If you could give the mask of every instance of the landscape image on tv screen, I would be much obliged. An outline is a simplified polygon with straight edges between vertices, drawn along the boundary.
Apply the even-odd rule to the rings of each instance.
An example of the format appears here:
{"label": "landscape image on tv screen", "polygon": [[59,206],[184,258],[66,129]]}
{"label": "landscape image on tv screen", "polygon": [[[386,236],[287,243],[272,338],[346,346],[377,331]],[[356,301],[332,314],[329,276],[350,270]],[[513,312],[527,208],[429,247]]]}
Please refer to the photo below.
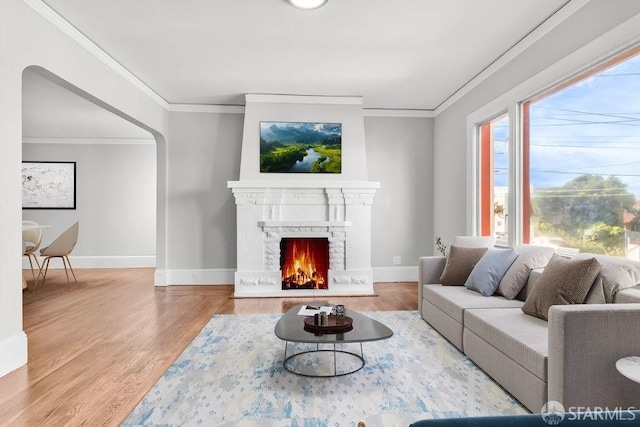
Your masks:
{"label": "landscape image on tv screen", "polygon": [[341,173],[341,149],[342,127],[341,123],[320,123],[304,122],[300,123],[282,122],[260,122],[260,173]]}

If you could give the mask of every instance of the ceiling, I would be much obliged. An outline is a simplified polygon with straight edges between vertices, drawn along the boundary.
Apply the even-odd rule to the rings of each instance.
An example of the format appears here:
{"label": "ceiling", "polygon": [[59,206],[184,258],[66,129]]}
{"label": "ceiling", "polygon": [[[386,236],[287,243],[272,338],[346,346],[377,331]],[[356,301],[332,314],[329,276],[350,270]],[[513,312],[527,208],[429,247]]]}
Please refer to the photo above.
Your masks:
{"label": "ceiling", "polygon": [[562,0],[331,0],[322,8],[310,11],[294,9],[284,0],[42,0],[50,7],[170,104],[244,105],[244,93],[267,93],[308,95],[363,96],[364,108],[434,110],[568,2]]}

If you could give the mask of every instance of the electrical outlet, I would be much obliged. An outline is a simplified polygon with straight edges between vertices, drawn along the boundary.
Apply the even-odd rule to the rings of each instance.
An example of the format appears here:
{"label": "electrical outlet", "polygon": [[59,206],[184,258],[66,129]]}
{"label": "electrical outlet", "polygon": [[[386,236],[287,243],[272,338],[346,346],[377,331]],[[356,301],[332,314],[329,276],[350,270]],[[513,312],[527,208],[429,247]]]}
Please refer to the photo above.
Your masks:
{"label": "electrical outlet", "polygon": [[199,283],[199,278],[197,273],[193,273],[192,276],[192,282],[195,283]]}
{"label": "electrical outlet", "polygon": [[394,265],[400,265],[401,263],[401,256],[393,256],[393,260],[392,260]]}

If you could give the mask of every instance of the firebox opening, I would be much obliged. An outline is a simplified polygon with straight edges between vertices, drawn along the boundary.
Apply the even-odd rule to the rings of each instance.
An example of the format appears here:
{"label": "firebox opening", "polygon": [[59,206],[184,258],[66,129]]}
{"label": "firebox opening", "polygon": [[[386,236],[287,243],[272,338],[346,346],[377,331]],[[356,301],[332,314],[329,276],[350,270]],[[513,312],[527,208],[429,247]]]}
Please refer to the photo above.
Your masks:
{"label": "firebox opening", "polygon": [[282,290],[295,289],[328,289],[329,243],[328,238],[282,238],[280,244],[280,252],[281,254],[280,263],[282,275]]}

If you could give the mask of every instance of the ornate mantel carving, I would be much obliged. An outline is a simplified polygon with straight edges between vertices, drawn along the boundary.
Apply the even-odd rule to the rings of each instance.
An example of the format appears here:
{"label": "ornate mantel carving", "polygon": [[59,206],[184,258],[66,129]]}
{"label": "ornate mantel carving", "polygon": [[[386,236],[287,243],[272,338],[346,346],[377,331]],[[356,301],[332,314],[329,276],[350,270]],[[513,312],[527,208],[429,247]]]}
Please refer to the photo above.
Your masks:
{"label": "ornate mantel carving", "polygon": [[365,295],[373,293],[373,280],[370,262],[371,250],[371,207],[378,183],[368,182],[350,182],[290,181],[270,180],[229,182],[228,186],[232,189],[237,207],[237,241],[238,263],[235,278],[235,296],[290,296],[292,291],[302,296],[303,290],[282,290],[280,286],[280,242],[283,237],[326,237],[329,242],[329,290],[322,290],[322,295]]}

